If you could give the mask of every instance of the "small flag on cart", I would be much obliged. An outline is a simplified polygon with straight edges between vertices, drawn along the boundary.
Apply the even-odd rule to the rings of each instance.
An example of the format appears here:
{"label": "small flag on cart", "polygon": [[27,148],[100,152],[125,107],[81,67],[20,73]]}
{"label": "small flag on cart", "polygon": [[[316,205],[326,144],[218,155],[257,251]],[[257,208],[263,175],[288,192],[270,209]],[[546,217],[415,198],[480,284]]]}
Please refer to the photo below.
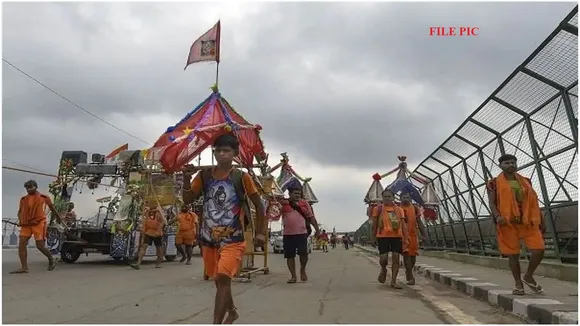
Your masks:
{"label": "small flag on cart", "polygon": [[106,161],[112,161],[116,159],[121,152],[128,150],[128,143],[117,148],[107,155],[105,158]]}
{"label": "small flag on cart", "polygon": [[209,61],[216,61],[218,64],[220,61],[220,43],[221,25],[219,20],[213,27],[200,37],[191,45],[187,61],[184,70],[191,64],[198,62]]}

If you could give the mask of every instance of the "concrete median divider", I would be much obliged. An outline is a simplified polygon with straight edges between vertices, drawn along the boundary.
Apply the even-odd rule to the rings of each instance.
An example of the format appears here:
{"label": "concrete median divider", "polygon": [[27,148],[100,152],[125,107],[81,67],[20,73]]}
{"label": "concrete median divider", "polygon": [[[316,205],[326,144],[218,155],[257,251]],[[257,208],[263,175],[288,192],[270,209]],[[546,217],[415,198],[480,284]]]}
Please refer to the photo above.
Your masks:
{"label": "concrete median divider", "polygon": [[[491,268],[508,270],[508,264],[505,263],[506,259],[497,257],[472,255],[445,251],[421,251],[422,256],[438,258],[444,259]],[[578,266],[571,264],[564,264],[545,260],[540,264],[534,274],[570,282],[578,282]],[[528,262],[522,260],[520,263],[522,271],[528,269]]]}
{"label": "concrete median divider", "polygon": [[[534,295],[516,296],[512,294],[512,290],[503,278],[493,277],[498,273],[504,275],[507,271],[494,269],[489,267],[472,266],[466,269],[465,264],[448,259],[448,263],[437,266],[428,257],[424,259],[420,256],[414,269],[416,273],[436,282],[443,284],[478,300],[485,301],[494,306],[498,306],[506,311],[524,318],[530,322],[544,324],[578,324],[577,286],[575,286],[576,295],[564,293],[562,288],[570,287],[573,283],[553,279],[549,282],[553,284],[558,282],[565,283],[558,287],[552,286],[546,289],[547,294],[541,295]],[[356,249],[371,255],[378,255],[378,251],[374,248],[355,245]],[[479,269],[479,274],[469,275],[469,269]],[[460,265],[464,268],[454,268],[453,263]],[[481,275],[487,275],[487,279],[483,280]],[[504,259],[500,264],[507,264]],[[541,282],[547,282],[546,278]]]}

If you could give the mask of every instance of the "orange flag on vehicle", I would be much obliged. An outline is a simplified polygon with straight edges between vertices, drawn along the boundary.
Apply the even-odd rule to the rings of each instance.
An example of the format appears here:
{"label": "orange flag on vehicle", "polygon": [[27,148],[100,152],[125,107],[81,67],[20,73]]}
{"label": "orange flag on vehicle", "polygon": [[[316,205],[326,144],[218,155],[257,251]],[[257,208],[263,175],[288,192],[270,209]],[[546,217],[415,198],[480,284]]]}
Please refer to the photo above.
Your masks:
{"label": "orange flag on vehicle", "polygon": [[128,150],[128,143],[127,143],[123,145],[114,150],[109,154],[105,157],[105,160],[109,160],[115,157],[120,153],[124,151]]}

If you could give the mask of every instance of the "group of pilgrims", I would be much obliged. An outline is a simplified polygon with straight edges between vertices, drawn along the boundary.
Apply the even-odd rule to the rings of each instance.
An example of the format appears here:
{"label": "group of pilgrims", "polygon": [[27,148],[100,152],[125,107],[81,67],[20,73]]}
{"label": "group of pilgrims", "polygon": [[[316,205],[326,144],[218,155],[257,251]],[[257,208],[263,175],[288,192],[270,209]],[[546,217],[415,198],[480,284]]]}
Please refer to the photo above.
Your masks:
{"label": "group of pilgrims", "polygon": [[[264,248],[268,230],[264,203],[251,176],[233,166],[233,161],[239,152],[239,141],[235,135],[228,133],[218,137],[213,144],[216,165],[210,169],[201,171],[194,176],[190,173],[184,173],[183,206],[174,221],[167,221],[161,209],[150,207],[144,209],[142,226],[143,244],[139,250],[137,261],[130,267],[139,270],[148,245],[157,248],[156,268],[161,267],[163,252],[162,240],[164,227],[169,223],[177,222],[179,226],[175,241],[182,263],[191,265],[193,246],[200,244],[205,278],[215,282],[216,292],[213,322],[217,324],[230,324],[239,318],[232,294],[232,279],[237,275],[247,244],[244,235],[244,226],[248,223],[249,213],[244,207],[244,200],[250,200],[255,208],[254,239],[255,248]],[[541,293],[544,289],[533,279],[533,273],[543,258],[544,244],[542,234],[546,229],[539,209],[538,198],[529,180],[517,173],[517,158],[512,155],[504,155],[498,161],[503,172],[487,183],[491,211],[497,226],[498,243],[500,252],[507,257],[515,280],[514,295],[524,295],[524,284],[535,293]],[[413,271],[419,251],[420,240],[426,240],[426,229],[421,217],[422,208],[414,200],[415,193],[406,190],[400,191],[388,187],[381,191],[381,200],[367,201],[372,230],[370,243],[378,249],[380,269],[377,282],[386,283],[388,276],[389,252],[391,256],[390,286],[395,289],[403,288],[397,282],[401,258],[406,278],[406,284],[412,286],[416,283]],[[314,232],[314,237],[324,242],[326,252],[329,238],[325,230],[321,231],[311,206],[304,198],[301,183],[287,184],[288,198],[281,199],[284,254],[290,276],[287,283],[307,282],[308,239]],[[72,207],[63,215],[58,213],[49,196],[39,193],[37,182],[30,180],[24,184],[27,194],[21,198],[18,213],[18,224],[21,228],[18,252],[22,266],[11,274],[25,274],[29,273],[26,245],[31,237],[35,238],[37,248],[47,257],[49,272],[56,267],[56,261],[45,246],[47,221],[43,208],[48,207],[58,223],[65,223],[65,219],[74,218]],[[524,241],[532,256],[527,271],[522,277],[519,266],[520,238]],[[204,196],[202,219],[192,210],[193,204],[200,196]],[[346,234],[342,239],[346,249],[352,246],[352,238]],[[334,247],[338,240],[333,232],[329,240]]]}
{"label": "group of pilgrims", "polygon": [[[498,158],[498,165],[501,171],[497,176],[486,182],[486,186],[491,214],[496,230],[498,248],[501,255],[508,258],[508,262],[514,281],[513,295],[525,295],[524,284],[533,293],[538,294],[544,291],[541,285],[534,279],[533,274],[543,259],[545,247],[543,235],[546,231],[545,220],[542,215],[537,194],[533,188],[531,180],[518,173],[517,158],[511,154],[505,154]],[[419,239],[426,242],[427,238],[424,220],[424,209],[416,204],[423,201],[416,190],[409,181],[410,177],[405,175],[406,165],[400,156],[399,174],[395,182],[383,190],[378,176],[365,199],[368,205],[367,215],[370,219],[372,227],[370,243],[378,249],[380,268],[378,279],[379,283],[386,283],[387,277],[388,254],[392,253],[390,286],[396,289],[400,289],[397,279],[401,255],[403,256],[407,285],[415,285],[413,270],[419,251]],[[531,253],[527,271],[522,275],[519,259],[521,253],[520,240],[525,244],[527,251]],[[423,190],[429,190],[428,179]],[[400,202],[395,201],[398,194]],[[436,195],[432,192],[427,197]],[[412,197],[418,198],[414,203]],[[439,218],[440,223],[446,222]],[[377,194],[380,188],[380,198]]]}

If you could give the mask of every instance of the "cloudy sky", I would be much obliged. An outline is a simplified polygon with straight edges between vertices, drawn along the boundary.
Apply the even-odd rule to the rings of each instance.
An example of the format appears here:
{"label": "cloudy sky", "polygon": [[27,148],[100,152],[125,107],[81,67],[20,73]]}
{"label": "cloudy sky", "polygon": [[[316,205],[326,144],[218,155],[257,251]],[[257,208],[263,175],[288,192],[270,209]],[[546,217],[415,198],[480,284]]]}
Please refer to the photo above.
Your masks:
{"label": "cloudy sky", "polygon": [[[131,134],[152,144],[168,126],[178,121],[208,95],[215,76],[215,64],[197,63],[184,72],[183,68],[190,44],[220,18],[222,22],[222,62],[220,66],[220,91],[249,121],[264,126],[262,134],[268,152],[276,159],[281,152],[288,152],[293,166],[301,175],[313,178],[312,187],[321,202],[314,207],[319,220],[329,228],[336,226],[337,230],[354,230],[365,219],[363,199],[374,172],[386,172],[397,164],[397,155],[407,155],[411,169],[438,146],[547,36],[576,4],[570,3],[400,3],[349,4],[295,3],[227,4],[183,3],[3,3],[3,58],[71,100]],[[128,141],[131,148],[144,148],[148,145],[106,125],[46,90],[3,62],[2,164],[23,168],[20,164],[45,172],[55,173],[62,150],[83,150],[89,153],[105,153]],[[14,217],[24,181],[34,177],[45,190],[51,178],[2,170],[3,217]],[[479,37],[429,37],[429,26],[465,26],[480,27]],[[107,194],[106,188],[97,191],[82,190],[74,199],[79,216],[92,216],[96,210],[95,198]]]}

